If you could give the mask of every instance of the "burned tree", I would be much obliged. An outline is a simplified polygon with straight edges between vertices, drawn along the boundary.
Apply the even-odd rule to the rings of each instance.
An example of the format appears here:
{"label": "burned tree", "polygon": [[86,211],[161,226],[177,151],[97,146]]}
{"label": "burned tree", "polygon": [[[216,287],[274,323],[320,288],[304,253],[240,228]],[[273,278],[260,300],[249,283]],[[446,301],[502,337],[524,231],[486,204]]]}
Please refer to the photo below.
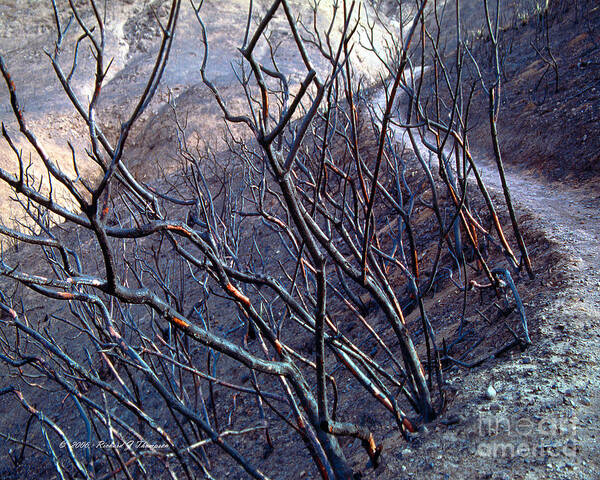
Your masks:
{"label": "burned tree", "polygon": [[[471,96],[464,92],[463,70],[470,59],[461,39],[460,12],[456,1],[456,54],[449,57],[440,45],[436,2],[419,1],[399,9],[399,20],[393,29],[359,2],[335,2],[325,28],[318,22],[319,6],[313,5],[313,22],[299,20],[290,1],[277,0],[259,14],[251,2],[236,72],[245,108],[233,109],[208,72],[210,19],[203,17],[202,2],[192,5],[203,60],[199,75],[221,110],[227,126],[226,147],[221,153],[190,133],[174,99],[170,99],[179,170],[174,176],[147,184],[136,179],[123,160],[131,134],[156,93],[169,57],[181,9],[190,7],[174,0],[163,23],[160,47],[144,89],[114,138],[104,132],[97,113],[109,64],[103,10],[92,0],[88,14],[71,1],[69,18],[53,3],[58,38],[48,57],[67,96],[87,127],[87,147],[83,153],[72,147],[73,175],[56,163],[29,128],[5,59],[0,60],[18,130],[43,164],[48,181],[67,192],[70,202],[60,202],[52,188],[41,189],[15,141],[18,133],[3,125],[3,136],[16,158],[16,173],[0,170],[0,178],[11,187],[29,220],[20,227],[2,226],[0,232],[19,245],[19,255],[37,250],[44,261],[31,267],[9,250],[2,257],[2,359],[11,376],[0,392],[4,402],[11,397],[29,413],[24,438],[2,433],[24,449],[14,462],[22,462],[25,448],[48,457],[60,478],[142,478],[164,471],[175,478],[211,477],[211,456],[226,454],[253,478],[278,477],[264,469],[256,445],[266,445],[266,455],[282,455],[273,432],[284,433],[303,443],[319,475],[330,480],[354,478],[339,438],[359,439],[373,467],[379,465],[381,450],[376,437],[360,417],[369,398],[408,440],[420,425],[434,419],[443,409],[443,364],[459,362],[437,336],[425,301],[446,281],[452,283],[464,319],[469,289],[486,288],[502,296],[507,286],[517,302],[523,332],[513,331],[516,346],[529,344],[526,320],[511,273],[492,253],[505,254],[513,271],[531,267],[504,181],[505,194],[521,258],[515,255],[468,146],[468,112]],[[95,61],[94,89],[86,101],[70,85],[81,44],[91,47]],[[79,420],[53,418],[52,412],[27,400],[38,389],[52,389],[73,406]],[[384,74],[379,85],[365,85],[355,71],[357,45],[381,60]],[[271,26],[276,20],[286,25],[288,54],[297,56],[302,74],[299,79],[282,68]],[[478,73],[490,96],[490,122],[499,173],[504,179],[495,123],[499,74],[491,85]],[[32,293],[54,300],[44,321],[32,322],[27,300]],[[68,28],[81,30],[71,60],[63,61],[63,46]],[[97,179],[78,174],[82,156],[91,159],[100,171]],[[433,88],[425,92],[425,76],[433,70]],[[492,37],[494,11],[484,9]],[[354,393],[340,391],[340,382],[355,385]],[[237,408],[250,412],[234,426]],[[40,432],[28,435],[29,425],[35,421]],[[75,336],[77,349],[66,345]]]}

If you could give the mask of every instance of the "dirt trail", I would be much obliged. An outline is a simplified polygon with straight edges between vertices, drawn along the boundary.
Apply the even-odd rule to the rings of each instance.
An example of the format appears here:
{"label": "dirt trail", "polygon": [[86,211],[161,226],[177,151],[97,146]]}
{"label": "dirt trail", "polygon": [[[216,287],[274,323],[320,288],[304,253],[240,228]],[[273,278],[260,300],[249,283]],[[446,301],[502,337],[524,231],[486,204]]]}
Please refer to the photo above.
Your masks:
{"label": "dirt trail", "polygon": [[[534,253],[533,260],[538,279],[525,282],[528,295],[525,305],[530,322],[535,325],[534,344],[522,354],[513,354],[510,362],[503,359],[493,360],[468,372],[450,372],[447,379],[456,396],[443,418],[411,446],[393,454],[385,471],[375,473],[367,478],[454,478],[533,479],[600,478],[600,390],[600,202],[600,197],[593,187],[577,188],[536,176],[505,162],[506,179],[521,227],[526,236],[542,238],[554,253],[554,263],[545,264]],[[496,163],[473,151],[483,182],[499,204],[505,203]],[[393,126],[396,140],[410,144],[405,130]],[[486,398],[486,389],[491,383],[499,394],[492,400]],[[417,147],[427,159],[428,151],[417,141]],[[385,97],[382,93],[374,101],[380,107]],[[388,441],[393,449],[397,439]]]}
{"label": "dirt trail", "polygon": [[[507,180],[514,202],[522,210],[529,211],[535,215],[540,227],[549,239],[560,244],[568,254],[580,259],[587,268],[589,274],[597,278],[600,265],[600,197],[590,189],[579,189],[557,182],[547,182],[541,177],[532,175],[509,166],[507,170]],[[482,162],[479,167],[486,184],[501,189],[499,176],[496,167]]]}
{"label": "dirt trail", "polygon": [[[539,315],[542,337],[537,339],[538,344],[529,352],[536,367],[526,382],[529,387],[547,384],[549,391],[539,390],[554,399],[544,405],[548,411],[547,415],[570,418],[571,426],[557,438],[572,442],[568,451],[541,466],[545,471],[536,478],[600,478],[600,467],[598,462],[600,427],[600,392],[598,388],[600,376],[600,195],[591,188],[573,188],[562,183],[545,181],[541,176],[534,176],[509,165],[506,172],[507,181],[518,215],[533,215],[527,226],[540,231],[568,261],[562,272],[569,280],[540,312],[532,311],[533,315]],[[497,169],[487,162],[480,162],[480,170],[485,183],[501,193],[501,185]],[[549,371],[547,366],[563,361],[559,372]],[[510,375],[512,366],[508,364],[500,368]],[[556,405],[554,400],[557,396],[560,404]],[[530,470],[529,475],[535,478]]]}
{"label": "dirt trail", "polygon": [[[542,233],[564,260],[561,266],[549,266],[549,272],[539,272],[539,277],[550,277],[548,292],[528,305],[528,315],[539,323],[536,344],[513,362],[499,362],[488,372],[477,373],[465,383],[485,388],[485,380],[495,379],[499,397],[496,404],[475,406],[478,424],[474,431],[488,448],[474,451],[481,458],[470,465],[485,478],[600,478],[599,452],[600,418],[600,277],[600,197],[593,190],[573,188],[560,183],[549,182],[508,165],[506,175],[512,197],[524,228]],[[501,195],[501,186],[497,169],[488,162],[480,162],[479,166],[485,183]],[[481,431],[481,415],[489,417],[488,406],[494,414],[493,422],[507,418],[514,420],[509,428],[500,428],[496,435],[490,435],[489,429]],[[517,449],[524,445],[524,454],[500,455],[493,449],[507,444]],[[557,290],[552,283],[554,269],[566,279]],[[520,431],[514,425],[523,419],[532,421],[532,426]],[[531,450],[541,443],[548,447],[542,453]],[[469,468],[463,470],[466,479]]]}

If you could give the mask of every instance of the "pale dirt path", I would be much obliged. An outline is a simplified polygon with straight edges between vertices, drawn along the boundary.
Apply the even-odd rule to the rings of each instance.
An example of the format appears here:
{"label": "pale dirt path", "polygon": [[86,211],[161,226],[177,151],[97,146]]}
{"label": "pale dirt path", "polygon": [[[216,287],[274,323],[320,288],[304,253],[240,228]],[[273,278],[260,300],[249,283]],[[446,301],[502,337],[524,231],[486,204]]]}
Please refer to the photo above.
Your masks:
{"label": "pale dirt path", "polygon": [[[448,374],[449,382],[458,393],[443,418],[456,417],[460,419],[456,426],[435,425],[411,446],[405,448],[394,439],[390,443],[391,452],[386,470],[369,474],[367,478],[452,478],[529,479],[600,479],[600,196],[594,188],[578,188],[545,180],[505,162],[506,178],[519,221],[526,236],[533,233],[548,241],[560,260],[554,264],[536,265],[536,255],[532,259],[539,278],[531,282],[525,281],[525,288],[539,293],[524,302],[530,322],[535,325],[534,344],[522,354],[515,353],[509,362],[505,359],[494,360],[464,375],[465,371]],[[475,154],[482,179],[499,205],[504,202],[498,170],[491,160]],[[491,382],[499,394],[493,401],[486,400],[484,393]],[[396,141],[410,143],[403,129],[394,126]],[[374,103],[381,105],[380,95]]]}
{"label": "pale dirt path", "polygon": [[[501,381],[495,385],[499,391],[498,410],[493,419],[508,417],[512,419],[511,431],[497,436],[482,435],[479,424],[475,430],[475,442],[483,440],[479,459],[469,466],[486,473],[481,478],[525,478],[600,479],[600,207],[598,191],[573,188],[563,184],[546,182],[542,177],[523,172],[510,165],[505,165],[507,180],[518,215],[523,219],[522,228],[541,232],[565,260],[559,266],[548,265],[549,272],[539,271],[539,277],[548,277],[551,288],[554,276],[561,275],[566,279],[560,289],[550,288],[541,300],[534,300],[528,306],[528,314],[539,326],[534,346],[511,362],[500,360],[489,373],[479,372],[467,382],[476,387],[490,377]],[[501,186],[497,168],[486,162],[480,162],[480,171],[485,182],[501,196]],[[510,461],[496,453],[491,459],[484,454],[502,443],[525,448],[523,456],[516,453]],[[515,424],[518,420],[533,421],[534,427],[519,431]],[[539,444],[550,445],[544,455],[530,451]],[[482,405],[477,415],[487,412],[488,405]],[[545,421],[551,427],[541,426]]]}
{"label": "pale dirt path", "polygon": [[[540,338],[529,352],[532,368],[526,380],[518,385],[526,392],[530,388],[536,395],[529,400],[529,415],[540,416],[537,406],[543,407],[542,422],[547,418],[565,418],[570,422],[567,431],[552,436],[551,441],[564,445],[557,454],[539,463],[523,463],[522,468],[508,470],[508,478],[570,478],[593,479],[600,478],[600,211],[600,194],[592,188],[576,188],[524,172],[510,165],[505,165],[507,181],[518,215],[532,215],[524,224],[525,228],[539,230],[567,260],[562,266],[562,273],[567,279],[558,292],[549,292],[546,304],[530,305],[541,309],[530,311],[540,322]],[[480,170],[484,181],[501,195],[501,184],[496,167],[487,162],[480,162]],[[498,375],[509,377],[519,373],[519,367],[508,363],[499,367]],[[512,400],[519,396],[516,390]]]}
{"label": "pale dirt path", "polygon": [[[600,433],[600,197],[595,189],[578,189],[556,182],[547,182],[541,177],[519,171],[509,165],[507,169],[507,181],[516,207],[520,213],[531,213],[534,217],[531,221],[557,249],[572,261],[566,264],[564,273],[570,280],[554,298],[541,316],[543,338],[539,339],[540,345],[533,349],[534,358],[539,366],[529,378],[528,385],[539,385],[548,380],[546,362],[564,362],[562,372],[555,376],[551,374],[551,384],[559,394],[565,393],[560,406],[548,409],[560,414],[572,415],[575,427],[569,438],[581,451],[570,458],[566,455],[557,458],[552,467],[545,467],[541,477],[600,479],[599,443]],[[481,172],[487,184],[501,191],[500,180],[496,169],[486,163],[481,163]]]}
{"label": "pale dirt path", "polygon": [[[547,238],[561,244],[565,251],[577,258],[589,268],[589,274],[597,277],[600,264],[600,195],[592,190],[576,189],[570,186],[555,182],[547,182],[539,176],[535,177],[529,173],[518,171],[513,167],[505,165],[508,185],[515,204],[522,210],[528,211],[534,214]],[[497,169],[488,163],[481,163],[479,167],[486,184],[501,190],[501,185]]]}

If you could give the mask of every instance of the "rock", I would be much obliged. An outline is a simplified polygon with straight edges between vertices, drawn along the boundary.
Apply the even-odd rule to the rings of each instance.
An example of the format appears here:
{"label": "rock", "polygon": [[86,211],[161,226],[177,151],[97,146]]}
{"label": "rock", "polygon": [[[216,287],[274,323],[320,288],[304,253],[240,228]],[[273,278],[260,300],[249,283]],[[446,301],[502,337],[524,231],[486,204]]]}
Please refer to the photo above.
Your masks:
{"label": "rock", "polygon": [[497,393],[494,387],[490,384],[487,389],[485,393],[485,395],[486,399],[490,400],[494,400],[497,396]]}
{"label": "rock", "polygon": [[452,415],[446,418],[441,420],[441,423],[447,426],[463,423],[465,421],[465,417],[464,416],[459,414],[460,415]]}

